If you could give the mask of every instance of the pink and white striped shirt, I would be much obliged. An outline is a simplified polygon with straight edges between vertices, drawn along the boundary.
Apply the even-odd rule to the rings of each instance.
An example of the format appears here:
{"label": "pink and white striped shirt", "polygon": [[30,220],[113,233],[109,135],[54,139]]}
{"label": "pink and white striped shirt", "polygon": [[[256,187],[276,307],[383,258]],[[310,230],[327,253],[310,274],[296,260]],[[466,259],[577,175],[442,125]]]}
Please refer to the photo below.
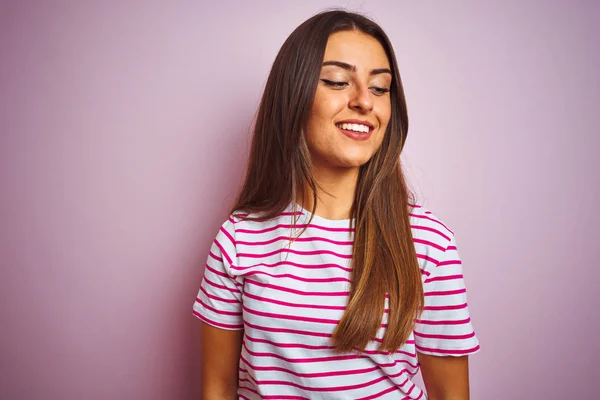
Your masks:
{"label": "pink and white striped shirt", "polygon": [[[480,348],[469,315],[462,267],[453,232],[429,211],[415,204],[410,216],[413,237],[424,285],[425,309],[407,342],[395,353],[377,351],[377,347],[385,331],[383,326],[364,351],[345,355],[335,353],[330,343],[331,336],[345,309],[349,292],[352,250],[354,230],[350,228],[350,220],[329,220],[315,215],[305,232],[290,245],[290,238],[306,226],[311,213],[294,204],[277,218],[266,222],[243,221],[234,213],[222,226],[211,248],[200,289],[192,312],[203,321],[218,328],[244,331],[239,367],[239,384],[238,395],[240,399],[426,399],[424,392],[411,381],[419,367],[416,352],[441,356],[456,356],[476,353]],[[291,226],[294,210],[299,216],[296,229],[292,233]],[[387,323],[385,313],[381,322]]]}

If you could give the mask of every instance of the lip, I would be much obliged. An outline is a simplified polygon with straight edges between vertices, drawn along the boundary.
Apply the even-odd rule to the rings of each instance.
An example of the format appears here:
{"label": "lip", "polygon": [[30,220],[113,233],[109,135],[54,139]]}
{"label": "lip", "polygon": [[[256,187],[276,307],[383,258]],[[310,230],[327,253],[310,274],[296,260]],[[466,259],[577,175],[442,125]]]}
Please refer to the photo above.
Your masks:
{"label": "lip", "polygon": [[[350,138],[354,140],[358,140],[363,141],[369,139],[375,127],[370,123],[366,121],[360,120],[353,120],[348,120],[340,121],[335,124],[338,129],[345,135]],[[350,123],[357,124],[361,124],[369,127],[369,132],[358,132],[349,130],[345,130],[337,126],[339,124],[345,124],[343,123],[350,124]]]}

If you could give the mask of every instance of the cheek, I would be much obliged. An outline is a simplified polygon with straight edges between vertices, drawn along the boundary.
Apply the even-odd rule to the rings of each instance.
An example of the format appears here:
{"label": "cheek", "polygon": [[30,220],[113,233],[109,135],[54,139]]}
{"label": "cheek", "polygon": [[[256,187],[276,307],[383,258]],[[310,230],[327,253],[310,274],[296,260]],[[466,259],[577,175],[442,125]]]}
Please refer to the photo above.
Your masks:
{"label": "cheek", "polygon": [[391,117],[391,102],[389,98],[380,103],[379,106],[379,117],[382,123],[387,125],[388,124]]}
{"label": "cheek", "polygon": [[334,127],[332,122],[337,112],[336,105],[331,99],[324,98],[317,96],[313,104],[307,126],[307,142],[310,144],[324,144],[328,142],[331,128]]}
{"label": "cheek", "polygon": [[346,101],[344,97],[335,93],[327,93],[322,90],[317,90],[312,106],[311,113],[316,119],[321,119],[330,122],[339,112],[343,110]]}

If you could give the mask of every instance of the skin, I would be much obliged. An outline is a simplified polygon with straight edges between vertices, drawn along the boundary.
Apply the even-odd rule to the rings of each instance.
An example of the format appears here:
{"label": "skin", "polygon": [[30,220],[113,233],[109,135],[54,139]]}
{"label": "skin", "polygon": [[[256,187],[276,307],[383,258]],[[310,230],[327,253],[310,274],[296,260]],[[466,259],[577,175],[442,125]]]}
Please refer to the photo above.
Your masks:
{"label": "skin", "polygon": [[[314,177],[324,190],[317,193],[319,199],[316,210],[317,215],[330,219],[348,219],[360,166],[366,163],[381,146],[391,114],[390,92],[381,92],[390,88],[392,77],[390,73],[370,74],[374,70],[391,68],[385,51],[378,41],[370,36],[354,31],[336,32],[330,36],[325,50],[324,63],[335,61],[342,62],[355,67],[355,72],[335,65],[323,65],[305,135],[307,145],[312,156]],[[369,121],[375,127],[368,141],[358,141],[343,135],[335,123],[352,119]],[[312,198],[308,192],[304,200],[305,205],[312,208]]]}
{"label": "skin", "polygon": [[237,330],[227,330],[214,327],[202,321],[201,324],[201,400],[237,400],[238,376],[238,367],[242,341],[243,331]]}
{"label": "skin", "polygon": [[[354,31],[333,33],[329,38],[324,57],[324,63],[332,61],[341,62],[354,67],[350,70],[338,65],[324,65],[320,72],[320,79],[305,133],[307,143],[313,162],[313,173],[321,189],[317,194],[319,200],[314,214],[329,219],[349,219],[360,166],[366,163],[381,146],[391,114],[390,94],[384,90],[391,88],[392,77],[390,73],[371,73],[391,68],[385,51],[378,41],[370,36]],[[238,366],[243,332],[216,328],[202,322],[201,338],[202,390],[202,399],[207,400],[237,399]],[[439,357],[417,353],[423,378],[430,400],[469,400],[468,357]],[[365,120],[375,127],[369,140],[359,141],[347,137],[336,126],[337,122],[350,119]],[[308,191],[302,204],[312,208],[312,195]]]}

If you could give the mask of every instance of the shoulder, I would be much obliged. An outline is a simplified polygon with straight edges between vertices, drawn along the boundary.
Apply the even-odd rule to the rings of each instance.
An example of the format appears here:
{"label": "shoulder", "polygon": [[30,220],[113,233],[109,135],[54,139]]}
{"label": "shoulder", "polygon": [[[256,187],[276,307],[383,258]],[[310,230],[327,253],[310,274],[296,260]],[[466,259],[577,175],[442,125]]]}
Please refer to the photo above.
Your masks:
{"label": "shoulder", "polygon": [[434,248],[439,251],[444,252],[454,241],[454,231],[439,217],[426,207],[419,203],[409,204],[409,216],[413,237],[416,242]]}
{"label": "shoulder", "polygon": [[251,213],[241,210],[236,210],[230,214],[221,226],[221,231],[225,230],[233,235],[237,233],[242,234],[265,234],[270,232],[279,227],[285,226],[291,222],[292,213],[285,212],[273,218],[265,220],[260,213]]}

